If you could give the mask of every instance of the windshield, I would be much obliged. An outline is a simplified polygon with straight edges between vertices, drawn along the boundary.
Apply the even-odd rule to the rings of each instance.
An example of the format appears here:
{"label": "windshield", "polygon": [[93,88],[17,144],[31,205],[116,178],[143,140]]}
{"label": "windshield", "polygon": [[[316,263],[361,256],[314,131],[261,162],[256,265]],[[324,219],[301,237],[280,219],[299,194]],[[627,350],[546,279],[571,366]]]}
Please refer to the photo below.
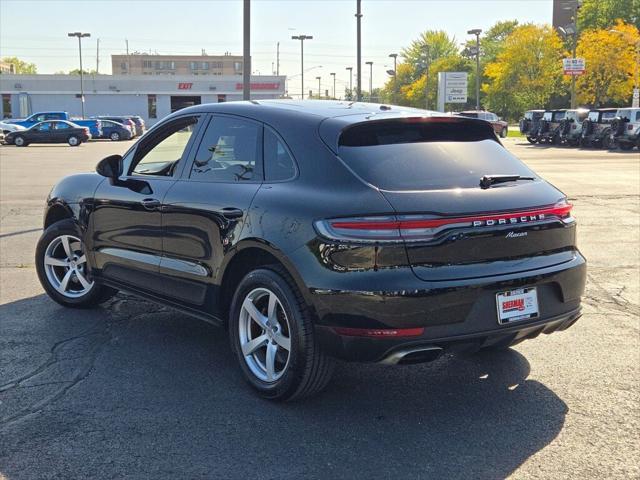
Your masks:
{"label": "windshield", "polygon": [[602,113],[602,120],[604,121],[609,120],[613,120],[616,116],[617,111],[608,111]]}
{"label": "windshield", "polygon": [[495,140],[485,139],[473,141],[443,141],[389,144],[366,146],[341,146],[338,153],[340,158],[358,175],[367,182],[381,189],[393,191],[430,190],[479,187],[479,180],[483,175],[502,174],[529,176],[536,175]]}
{"label": "windshield", "polygon": [[631,119],[632,111],[631,109],[620,109],[619,111],[618,109],[617,115],[618,117],[627,119]]}

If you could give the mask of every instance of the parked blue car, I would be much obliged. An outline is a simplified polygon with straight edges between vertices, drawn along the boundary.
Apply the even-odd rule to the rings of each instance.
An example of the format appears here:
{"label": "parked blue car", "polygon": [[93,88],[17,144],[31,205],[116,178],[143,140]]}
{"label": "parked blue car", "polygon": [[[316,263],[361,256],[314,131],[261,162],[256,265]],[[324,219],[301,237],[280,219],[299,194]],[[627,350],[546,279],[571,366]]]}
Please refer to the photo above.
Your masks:
{"label": "parked blue car", "polygon": [[107,138],[113,140],[111,141],[129,140],[133,137],[132,129],[130,126],[126,125],[110,120],[101,120],[102,126],[102,136],[99,138]]}

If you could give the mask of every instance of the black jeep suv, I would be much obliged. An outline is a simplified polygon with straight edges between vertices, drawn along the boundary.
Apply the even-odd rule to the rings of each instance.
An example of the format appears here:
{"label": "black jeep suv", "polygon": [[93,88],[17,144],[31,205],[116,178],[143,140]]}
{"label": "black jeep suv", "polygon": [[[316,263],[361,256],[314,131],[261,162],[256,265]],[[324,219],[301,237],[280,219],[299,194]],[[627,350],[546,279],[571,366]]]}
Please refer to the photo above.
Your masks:
{"label": "black jeep suv", "polygon": [[255,101],[194,106],[176,112],[153,127],[126,154],[107,157],[98,164],[97,173],[68,176],[54,187],[47,201],[43,233],[36,250],[37,274],[52,299],[68,307],[95,306],[121,289],[169,305],[226,328],[241,369],[248,382],[265,398],[292,399],[315,393],[328,382],[335,359],[403,364],[430,361],[448,349],[505,348],[526,339],[568,328],[579,318],[586,271],[585,261],[576,246],[576,223],[565,195],[539,177],[503,147],[488,122],[401,107],[334,101]]}

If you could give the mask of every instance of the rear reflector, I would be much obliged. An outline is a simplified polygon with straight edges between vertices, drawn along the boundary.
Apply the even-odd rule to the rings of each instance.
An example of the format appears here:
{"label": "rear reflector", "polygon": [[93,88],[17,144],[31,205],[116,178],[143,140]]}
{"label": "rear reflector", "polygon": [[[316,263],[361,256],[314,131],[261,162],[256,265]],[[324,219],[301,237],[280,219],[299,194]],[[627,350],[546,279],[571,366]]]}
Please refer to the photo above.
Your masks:
{"label": "rear reflector", "polygon": [[396,338],[401,337],[421,336],[424,332],[424,327],[403,329],[366,329],[342,327],[334,327],[333,330],[340,335],[347,336],[369,337],[380,338],[392,337]]}
{"label": "rear reflector", "polygon": [[553,206],[520,211],[468,216],[436,217],[420,215],[367,217],[346,219],[336,219],[315,222],[316,230],[324,237],[337,240],[370,241],[428,240],[444,230],[452,228],[468,228],[526,224],[553,219],[558,219],[566,223],[573,221],[571,214],[572,205],[565,202]]}

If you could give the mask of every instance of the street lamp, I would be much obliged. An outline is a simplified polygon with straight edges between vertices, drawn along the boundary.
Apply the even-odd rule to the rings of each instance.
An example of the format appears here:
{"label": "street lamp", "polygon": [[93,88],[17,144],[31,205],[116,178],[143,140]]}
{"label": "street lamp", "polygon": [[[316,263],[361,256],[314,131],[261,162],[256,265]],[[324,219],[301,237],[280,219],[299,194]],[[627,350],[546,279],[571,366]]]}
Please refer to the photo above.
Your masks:
{"label": "street lamp", "polygon": [[365,63],[370,66],[370,70],[369,89],[369,100],[371,103],[372,99],[372,70],[373,62],[371,61],[365,62]]}
{"label": "street lamp", "polygon": [[318,97],[320,100],[321,96],[321,78],[322,77],[318,76],[316,78],[318,81]]}
{"label": "street lamp", "polygon": [[313,39],[313,36],[305,35],[298,35],[290,37],[294,40],[300,40],[301,48],[301,99],[304,99],[304,41]]}
{"label": "street lamp", "polygon": [[[633,96],[632,103],[632,108],[640,108],[640,40],[638,40],[635,45],[636,55]],[[612,29],[608,32],[620,34],[626,39],[631,39],[631,37],[625,32],[614,29]]]}
{"label": "street lamp", "polygon": [[353,77],[353,67],[346,67],[346,71],[347,69],[349,72],[349,89],[350,99],[353,100],[353,87],[352,83]]}
{"label": "street lamp", "polygon": [[476,56],[476,110],[480,110],[480,100],[479,96],[480,86],[480,62],[479,58],[480,54],[480,42],[479,38],[482,31],[481,29],[473,29],[468,31],[467,30],[467,34],[476,36],[476,52],[475,50]]}
{"label": "street lamp", "polygon": [[392,103],[396,104],[395,103],[396,92],[397,82],[397,70],[396,65],[398,53],[392,53],[388,55],[388,56],[393,59],[394,65],[392,74],[388,72],[390,72],[390,70],[387,71],[388,74],[393,76],[393,82],[392,99]]}
{"label": "street lamp", "polygon": [[80,88],[81,104],[81,108],[82,120],[85,116],[84,105],[85,98],[84,100],[83,77],[82,52],[81,39],[86,37],[90,37],[90,33],[75,32],[68,33],[68,37],[78,37],[79,52],[80,74]]}
{"label": "street lamp", "polygon": [[336,99],[336,74],[337,73],[333,72],[329,74],[332,76],[333,76],[333,99]]}
{"label": "street lamp", "polygon": [[[572,59],[576,58],[577,41],[578,39],[577,16],[578,10],[581,6],[581,0],[577,0],[571,5],[566,5],[561,9],[566,10],[573,10],[573,13],[571,17],[572,24],[557,28],[567,39],[570,35],[573,37],[572,48]],[[571,75],[571,107],[572,109],[576,108],[577,103],[576,92],[576,77],[575,73]]]}

